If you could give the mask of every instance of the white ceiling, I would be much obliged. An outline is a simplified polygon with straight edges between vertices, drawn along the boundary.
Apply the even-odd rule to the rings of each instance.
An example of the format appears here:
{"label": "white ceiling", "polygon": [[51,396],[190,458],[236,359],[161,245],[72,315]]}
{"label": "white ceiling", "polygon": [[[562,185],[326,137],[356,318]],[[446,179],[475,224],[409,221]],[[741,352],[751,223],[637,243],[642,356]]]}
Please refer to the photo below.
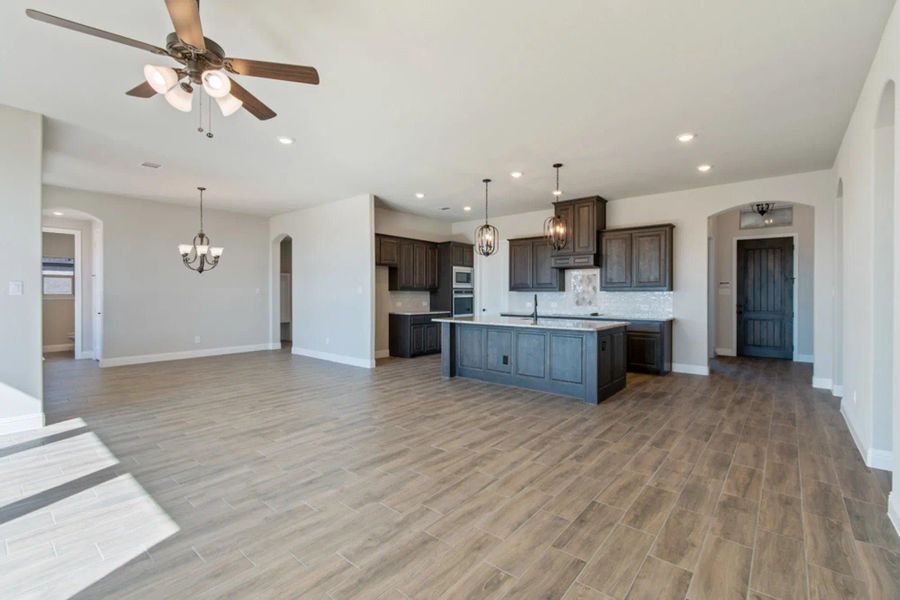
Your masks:
{"label": "white ceiling", "polygon": [[[566,197],[596,194],[616,198],[824,168],[832,162],[894,0],[555,0],[266,0],[205,0],[200,3],[204,32],[234,56],[316,66],[322,79],[318,87],[244,77],[239,81],[280,114],[269,122],[258,122],[243,110],[226,120],[215,113],[213,141],[196,132],[197,115],[176,112],[160,97],[142,101],[123,94],[142,80],[142,64],[167,62],[148,53],[27,19],[23,11],[29,7],[162,46],[171,26],[162,0],[4,0],[0,6],[0,103],[46,114],[44,179],[46,183],[187,203],[196,203],[195,185],[207,185],[210,206],[270,215],[368,192],[394,208],[455,221],[480,215],[483,199],[482,177],[493,177],[492,215],[545,208],[552,199],[554,161],[563,162],[562,185]],[[685,130],[699,133],[691,145],[680,145],[674,137]],[[699,174],[694,167],[706,161],[716,166],[709,174]],[[291,147],[276,143],[278,134],[297,139]],[[138,166],[143,160],[163,163],[157,171]],[[525,171],[520,181],[508,177],[511,170]]]}

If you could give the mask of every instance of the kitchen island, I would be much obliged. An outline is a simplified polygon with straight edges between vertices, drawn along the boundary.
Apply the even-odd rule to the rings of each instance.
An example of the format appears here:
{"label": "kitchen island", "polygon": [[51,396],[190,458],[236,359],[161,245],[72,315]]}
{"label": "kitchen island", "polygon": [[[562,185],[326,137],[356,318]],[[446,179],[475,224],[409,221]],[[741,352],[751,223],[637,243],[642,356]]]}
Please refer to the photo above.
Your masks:
{"label": "kitchen island", "polygon": [[596,404],[625,388],[626,356],[626,322],[595,321],[512,317],[482,315],[474,317],[433,319],[442,326],[441,352],[442,356],[442,375],[446,377],[464,377],[574,397],[588,403]]}

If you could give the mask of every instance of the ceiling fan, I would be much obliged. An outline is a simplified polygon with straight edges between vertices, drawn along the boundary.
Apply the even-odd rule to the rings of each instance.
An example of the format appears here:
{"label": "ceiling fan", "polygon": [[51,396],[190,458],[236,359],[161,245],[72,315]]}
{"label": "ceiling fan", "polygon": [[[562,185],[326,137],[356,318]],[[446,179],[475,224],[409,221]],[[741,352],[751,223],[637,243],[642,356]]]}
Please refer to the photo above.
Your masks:
{"label": "ceiling fan", "polygon": [[258,119],[265,120],[275,117],[276,113],[229,76],[229,74],[250,76],[317,85],[319,81],[318,71],[312,67],[227,57],[221,46],[203,35],[199,12],[199,0],[164,0],[175,30],[167,36],[165,49],[156,46],[31,9],[26,9],[26,15],[33,19],[144,50],[160,56],[170,57],[183,66],[176,68],[148,64],[144,68],[145,81],[125,93],[131,97],[148,98],[161,93],[174,108],[189,113],[192,109],[194,85],[201,86],[218,104],[224,116],[229,116],[242,107]]}

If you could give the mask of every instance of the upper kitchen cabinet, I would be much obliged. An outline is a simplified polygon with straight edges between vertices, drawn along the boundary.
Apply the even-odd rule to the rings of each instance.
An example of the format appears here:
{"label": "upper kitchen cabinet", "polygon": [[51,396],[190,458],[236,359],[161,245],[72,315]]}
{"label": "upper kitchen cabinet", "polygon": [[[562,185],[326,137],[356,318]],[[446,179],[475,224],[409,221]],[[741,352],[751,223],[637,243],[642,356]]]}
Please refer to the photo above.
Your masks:
{"label": "upper kitchen cabinet", "polygon": [[509,290],[514,291],[564,291],[564,275],[552,266],[553,250],[543,237],[509,239]]}
{"label": "upper kitchen cabinet", "polygon": [[666,224],[634,228],[607,230],[601,235],[602,245],[603,267],[601,273],[601,289],[605,291],[671,291],[673,287],[673,233],[674,225]]}
{"label": "upper kitchen cabinet", "polygon": [[375,254],[376,264],[389,267],[389,290],[420,291],[429,291],[438,288],[438,249],[436,244],[424,241],[376,235]]}
{"label": "upper kitchen cabinet", "polygon": [[439,244],[439,248],[447,247],[449,251],[450,266],[463,267],[474,267],[474,249],[473,245],[456,242],[447,242],[443,244]]}
{"label": "upper kitchen cabinet", "polygon": [[600,233],[606,226],[606,200],[598,196],[558,202],[554,204],[555,213],[563,222],[567,232],[567,238],[565,246],[559,250],[552,250],[551,263],[554,268],[566,268],[599,266],[601,258]]}
{"label": "upper kitchen cabinet", "polygon": [[376,265],[394,267],[399,264],[399,239],[381,235],[375,235],[375,247]]}

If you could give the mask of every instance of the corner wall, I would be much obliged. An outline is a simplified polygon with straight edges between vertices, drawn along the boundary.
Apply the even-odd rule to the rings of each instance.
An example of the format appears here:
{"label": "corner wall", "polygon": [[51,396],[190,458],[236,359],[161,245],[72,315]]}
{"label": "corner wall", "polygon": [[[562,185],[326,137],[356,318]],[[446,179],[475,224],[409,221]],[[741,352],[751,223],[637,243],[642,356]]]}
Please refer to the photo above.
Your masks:
{"label": "corner wall", "polygon": [[[0,235],[0,434],[44,426],[42,395],[41,255],[42,239],[41,227],[42,115],[0,105]],[[21,295],[10,295],[10,286],[21,284]]]}
{"label": "corner wall", "polygon": [[[292,353],[367,368],[374,368],[374,198],[370,195],[360,195],[351,198],[272,217],[269,222],[269,243],[265,246],[274,248],[272,242],[283,235],[290,235],[293,241],[292,315],[294,321]],[[270,255],[269,273],[273,273],[277,257]],[[275,305],[274,301],[270,306],[270,323]],[[274,286],[274,277],[270,277],[269,287]]]}

